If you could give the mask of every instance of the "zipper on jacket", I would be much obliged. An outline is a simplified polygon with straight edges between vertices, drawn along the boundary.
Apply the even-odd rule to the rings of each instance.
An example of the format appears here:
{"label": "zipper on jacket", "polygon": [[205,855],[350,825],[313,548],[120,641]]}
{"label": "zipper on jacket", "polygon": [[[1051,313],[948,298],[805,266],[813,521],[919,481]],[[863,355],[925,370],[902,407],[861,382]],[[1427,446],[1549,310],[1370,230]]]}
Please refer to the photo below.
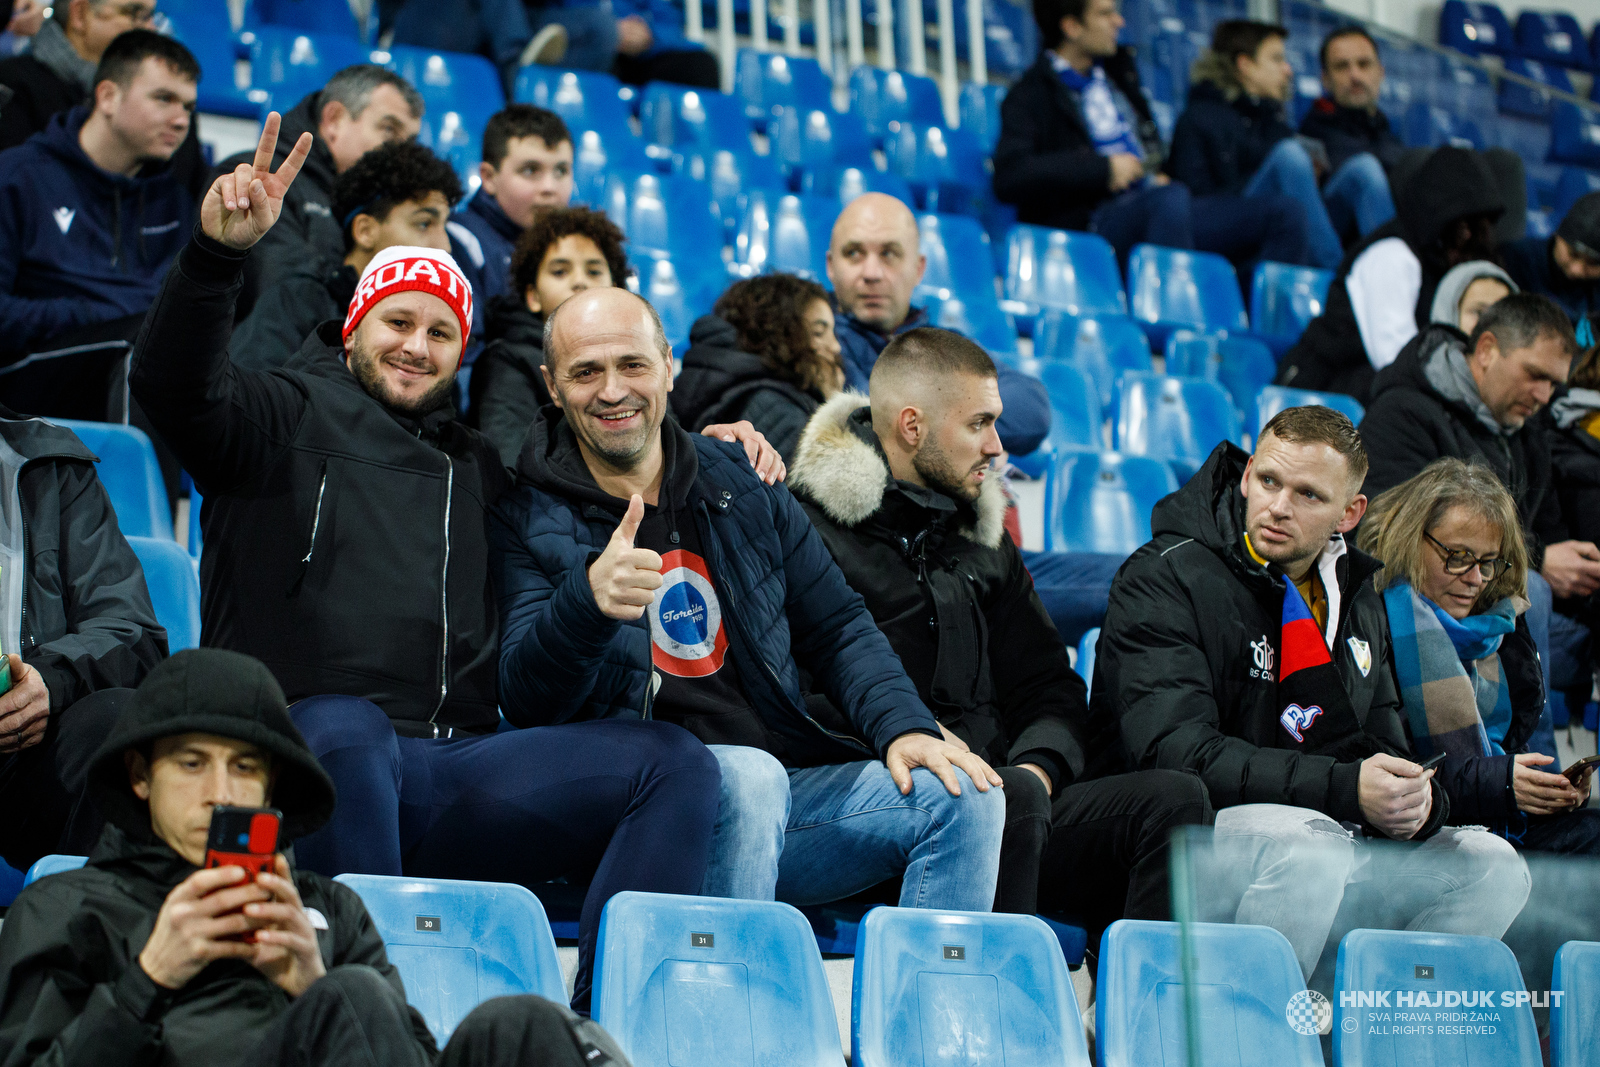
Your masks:
{"label": "zipper on jacket", "polygon": [[319,486],[314,507],[313,521],[308,541],[307,551],[300,561],[301,566],[289,590],[289,596],[297,595],[309,573],[309,569],[313,558],[320,525],[320,515],[323,504],[328,476],[328,460],[325,456],[321,462],[319,473]]}
{"label": "zipper on jacket", "polygon": [[21,517],[22,537],[22,558],[19,565],[23,567],[20,621],[19,630],[19,648],[14,651],[20,656],[29,645],[28,603],[29,563],[31,557],[29,551],[29,536],[27,517]]}
{"label": "zipper on jacket", "polygon": [[440,696],[438,705],[428,721],[435,724],[438,715],[443,708],[448,695],[449,677],[448,573],[451,546],[449,530],[453,489],[453,464],[446,454],[446,488],[443,519],[443,560],[441,572],[441,622],[442,630],[440,672]]}

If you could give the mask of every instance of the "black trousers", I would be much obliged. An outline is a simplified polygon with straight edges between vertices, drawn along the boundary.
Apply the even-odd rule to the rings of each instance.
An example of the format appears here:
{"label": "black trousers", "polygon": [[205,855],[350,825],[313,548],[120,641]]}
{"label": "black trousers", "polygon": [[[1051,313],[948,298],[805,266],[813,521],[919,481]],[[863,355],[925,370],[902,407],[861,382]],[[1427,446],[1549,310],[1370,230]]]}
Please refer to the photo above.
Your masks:
{"label": "black trousers", "polygon": [[720,72],[717,56],[700,48],[675,51],[664,51],[648,57],[617,55],[612,72],[620,81],[638,86],[651,81],[664,81],[710,89],[720,88]]}
{"label": "black trousers", "polygon": [[1039,885],[1042,858],[1051,833],[1052,804],[1043,782],[1029,770],[1005,765],[996,769],[1004,784],[1006,810],[994,911],[1032,915],[1038,911]]}
{"label": "black trousers", "polygon": [[532,995],[496,998],[483,1003],[460,1023],[441,1054],[430,1037],[419,1034],[406,1001],[377,971],[364,965],[337,966],[293,1002],[271,1025],[249,1061],[261,1067],[597,1067],[627,1067],[626,1059],[600,1027],[571,1013],[565,1007]]}
{"label": "black trousers", "polygon": [[1058,795],[1052,808],[1052,827],[1041,865],[1038,902],[1040,910],[1065,912],[1083,920],[1089,932],[1092,951],[1105,927],[1120,918],[1166,920],[1171,918],[1168,867],[1169,842],[1172,830],[1183,825],[1211,825],[1215,816],[1205,787],[1199,776],[1181,771],[1152,770],[1107,777],[1069,786]]}
{"label": "black trousers", "polygon": [[91,694],[51,716],[42,741],[19,752],[0,755],[0,810],[6,814],[0,821],[0,856],[13,868],[23,872],[43,855],[58,853],[86,856],[100,835],[104,820],[86,793],[89,764],[124,709],[132,704],[134,689],[109,689]]}

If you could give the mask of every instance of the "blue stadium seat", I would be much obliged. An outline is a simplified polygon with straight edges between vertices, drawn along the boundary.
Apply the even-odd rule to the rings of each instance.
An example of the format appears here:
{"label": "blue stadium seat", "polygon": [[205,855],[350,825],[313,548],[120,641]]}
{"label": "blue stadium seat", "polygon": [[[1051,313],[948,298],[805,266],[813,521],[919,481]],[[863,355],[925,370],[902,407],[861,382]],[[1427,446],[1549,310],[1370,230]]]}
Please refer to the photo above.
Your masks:
{"label": "blue stadium seat", "polygon": [[926,309],[932,324],[960,333],[976,342],[992,356],[1010,362],[1018,355],[1018,340],[1016,331],[993,298],[986,301],[978,294],[969,299],[953,294],[946,297],[927,295],[917,299]]}
{"label": "blue stadium seat", "polygon": [[1225,439],[1237,443],[1241,440],[1238,415],[1227,392],[1214,381],[1149,374],[1129,373],[1120,378],[1114,417],[1114,441],[1118,451],[1170,461],[1179,478],[1185,481],[1193,475],[1218,443]]}
{"label": "blue stadium seat", "polygon": [[1203,378],[1218,382],[1229,392],[1236,409],[1243,413],[1251,411],[1262,388],[1270,384],[1276,373],[1276,362],[1264,342],[1251,338],[1202,333],[1184,329],[1174,331],[1168,338],[1165,351],[1165,370],[1168,375]]}
{"label": "blue stadium seat", "polygon": [[1256,267],[1252,280],[1250,322],[1253,333],[1261,338],[1279,355],[1296,342],[1310,321],[1323,313],[1328,289],[1334,277],[1334,271],[1262,261]]}
{"label": "blue stadium seat", "polygon": [[312,34],[274,25],[263,25],[254,30],[249,48],[252,88],[267,91],[271,96],[271,106],[285,112],[307,95],[320,90],[334,73],[350,65],[368,62],[370,53],[354,37]]}
{"label": "blue stadium seat", "polygon": [[1170,93],[1170,102],[1180,113],[1186,102],[1192,65],[1209,47],[1208,35],[1197,30],[1163,28],[1150,42],[1150,52],[1154,62],[1163,75],[1164,90]]}
{"label": "blue stadium seat", "polygon": [[1402,136],[1406,143],[1413,147],[1436,147],[1447,145],[1482,150],[1486,144],[1479,125],[1475,122],[1459,117],[1444,107],[1417,101],[1408,109],[1403,119]]}
{"label": "blue stadium seat", "polygon": [[1580,70],[1589,70],[1593,65],[1593,59],[1586,39],[1576,18],[1568,12],[1523,10],[1519,14],[1514,27],[1515,48],[1523,57]]}
{"label": "blue stadium seat", "polygon": [[22,888],[30,885],[42,878],[50,875],[79,869],[87,864],[87,856],[52,854],[41,857],[29,868],[22,883]]}
{"label": "blue stadium seat", "polygon": [[1132,316],[1158,345],[1164,344],[1167,333],[1176,328],[1187,327],[1208,331],[1241,331],[1249,329],[1237,276],[1230,262],[1218,255],[1143,244],[1135,246],[1128,263],[1128,289]]}
{"label": "blue stadium seat", "polygon": [[[1181,939],[1185,930],[1177,923],[1122,919],[1109,926],[1102,939],[1096,986],[1096,1035],[1101,1067],[1142,1067],[1155,1063],[1235,1067],[1265,1063],[1283,1067],[1321,1067],[1323,1061],[1317,1035],[1300,1033],[1286,1022],[1286,1009],[1306,987],[1293,948],[1279,931],[1265,926],[1200,923],[1188,924],[1189,968],[1186,976]],[[1192,994],[1200,1020],[1200,1050],[1188,1050],[1186,993]]]}
{"label": "blue stadium seat", "polygon": [[1073,315],[1126,315],[1129,308],[1114,250],[1101,236],[1018,224],[1009,231],[1006,243],[1005,295],[1008,301],[1018,302],[1017,313],[1036,317],[1042,308],[1055,308]]}
{"label": "blue stadium seat", "polygon": [[[396,45],[387,49],[388,60],[382,64],[408,80],[422,96],[426,107],[418,140],[453,165],[469,195],[479,186],[478,167],[482,157],[481,136],[489,117],[505,105],[501,79],[495,67],[483,56]],[[373,52],[375,62],[386,53]]]}
{"label": "blue stadium seat", "polygon": [[389,959],[401,973],[409,1003],[421,1013],[442,1048],[459,1022],[483,1001],[502,995],[535,994],[564,1005],[568,1000],[565,983],[543,906],[528,889],[515,884],[353,874],[342,874],[335,879],[359,894],[383,941]]}
{"label": "blue stadium seat", "polygon": [[731,243],[751,191],[759,189],[779,195],[784,192],[782,181],[771,158],[748,152],[692,147],[688,151],[674,153],[672,161],[673,173],[706,185],[721,217],[724,243]]}
{"label": "blue stadium seat", "polygon": [[1555,959],[1551,990],[1565,993],[1558,1005],[1553,1003],[1550,1012],[1550,1043],[1551,1067],[1591,1067],[1600,1062],[1600,942],[1569,941],[1558,950]]}
{"label": "blue stadium seat", "polygon": [[678,256],[703,257],[714,254],[719,257],[723,241],[723,225],[710,185],[682,175],[633,174],[617,171],[607,183],[603,202],[606,213],[623,231],[632,250],[658,256]]}
{"label": "blue stadium seat", "polygon": [[666,147],[690,144],[711,148],[721,148],[750,153],[752,149],[749,134],[749,125],[740,101],[733,96],[714,91],[677,85],[665,82],[652,82],[645,88],[640,108],[642,135],[647,142]]}
{"label": "blue stadium seat", "polygon": [[0,861],[0,907],[9,907],[25,885],[25,877],[24,872],[20,872]]}
{"label": "blue stadium seat", "polygon": [[730,279],[720,258],[704,258],[697,262],[688,257],[654,257],[647,255],[630,255],[629,262],[635,269],[637,292],[651,303],[660,316],[667,339],[679,355],[686,351],[691,326],[697,317],[711,307]]}
{"label": "blue stadium seat", "polygon": [[202,554],[203,544],[203,533],[201,519],[203,508],[203,499],[198,488],[191,485],[189,496],[187,550],[198,566]]}
{"label": "blue stadium seat", "polygon": [[629,122],[629,108],[620,95],[621,83],[610,74],[530,65],[520,68],[516,78],[513,94],[514,100],[551,110],[560,115],[575,138],[584,130],[598,130],[605,138],[620,135],[633,136]]}
{"label": "blue stadium seat", "polygon": [[[1493,1010],[1499,1020],[1487,1027],[1418,1027],[1361,1025],[1372,1014],[1371,1008],[1336,1004],[1333,1023],[1334,1067],[1373,1067],[1397,1064],[1447,1064],[1456,1067],[1538,1067],[1542,1062],[1538,1032],[1530,1006],[1503,1007],[1500,992],[1526,989],[1517,959],[1503,942],[1487,937],[1359,928],[1346,935],[1339,946],[1335,982],[1336,992],[1391,991],[1395,999],[1426,992],[1439,999],[1443,990],[1494,991]],[[1346,1019],[1357,1021],[1352,1032],[1343,1032]],[[1471,1006],[1463,1004],[1460,1010],[1470,1014]]]}
{"label": "blue stadium seat", "polygon": [[260,28],[267,26],[287,28],[304,32],[344,37],[359,42],[367,39],[367,30],[356,19],[348,3],[325,0],[250,0],[247,10],[247,20],[261,24]]}
{"label": "blue stadium seat", "polygon": [[751,194],[736,237],[735,259],[748,273],[777,272],[795,273],[826,284],[826,255],[833,225],[840,211],[839,201],[810,196],[792,195],[775,196],[758,191]]}
{"label": "blue stadium seat", "polygon": [[652,165],[645,152],[643,144],[633,135],[627,132],[606,136],[595,130],[587,130],[581,133],[575,133],[573,202],[602,210],[606,207],[606,191],[610,178],[616,174],[641,174],[652,170]]}
{"label": "blue stadium seat", "polygon": [[851,111],[860,117],[870,135],[880,142],[896,131],[902,123],[943,126],[945,118],[937,84],[931,78],[898,71],[888,71],[868,66],[854,68],[850,75]]}
{"label": "blue stadium seat", "polygon": [[126,539],[140,561],[157,619],[166,630],[170,653],[199,647],[201,634],[200,601],[200,585],[193,558],[171,538],[131,536]]}
{"label": "blue stadium seat", "polygon": [[201,67],[202,75],[198,88],[197,111],[253,119],[261,118],[267,110],[269,93],[237,85],[235,64],[240,55],[238,42],[234,36],[227,5],[210,0],[166,0],[160,6],[156,22],[191,50]]}
{"label": "blue stadium seat", "polygon": [[1151,350],[1146,336],[1132,320],[1123,315],[1075,316],[1050,308],[1039,319],[1034,328],[1034,355],[1037,360],[1068,360],[1084,370],[1096,382],[1101,408],[1110,409],[1116,380],[1125,371],[1148,372],[1153,369]]}
{"label": "blue stadium seat", "polygon": [[926,269],[919,288],[942,297],[951,292],[965,299],[978,298],[990,304],[996,301],[989,237],[977,220],[967,216],[947,214],[926,213],[917,216],[921,250],[926,259]]}
{"label": "blue stadium seat", "polygon": [[1075,670],[1084,681],[1087,688],[1092,692],[1095,662],[1097,655],[1097,646],[1101,631],[1099,626],[1085,632],[1077,647]]}
{"label": "blue stadium seat", "polygon": [[1509,54],[1515,45],[1510,25],[1504,13],[1497,5],[1486,3],[1473,3],[1462,0],[1446,0],[1439,13],[1439,44],[1471,56],[1476,56],[1483,53]]}
{"label": "blue stadium seat", "polygon": [[166,492],[152,443],[144,432],[135,427],[118,424],[59,419],[51,419],[53,423],[73,431],[99,461],[97,472],[110,497],[121,531],[124,535],[173,539],[174,535]]}
{"label": "blue stadium seat", "polygon": [[1102,427],[1104,418],[1096,389],[1092,379],[1078,365],[1067,362],[1045,362],[1037,364],[1035,372],[1046,388],[1049,397],[1052,416],[1050,441],[1054,449],[1099,449],[1103,447]]}
{"label": "blue stadium seat", "polygon": [[936,125],[925,126],[903,121],[886,139],[885,150],[889,171],[904,178],[922,210],[945,213],[977,213],[989,181],[982,165],[983,153],[974,135],[967,131],[946,129]]}
{"label": "blue stadium seat", "polygon": [[829,109],[808,109],[781,107],[777,111],[774,123],[769,126],[771,153],[777,160],[782,171],[797,189],[800,173],[834,166],[876,169],[871,142],[859,116],[854,114],[840,114]]}
{"label": "blue stadium seat", "polygon": [[719,1067],[839,1067],[839,1033],[827,980],[811,928],[798,910],[784,903],[623,892],[612,897],[603,910],[594,967],[594,1020],[608,1031],[635,1064],[715,1064]]}
{"label": "blue stadium seat", "polygon": [[1344,394],[1319,392],[1269,385],[1260,390],[1252,414],[1254,420],[1250,428],[1253,435],[1279,412],[1289,407],[1304,406],[1327,406],[1343,412],[1354,424],[1359,425],[1364,415],[1364,408],[1357,400]]}
{"label": "blue stadium seat", "polygon": [[1161,460],[1115,452],[1061,450],[1046,485],[1046,515],[1045,546],[1048,551],[1071,551],[1129,555],[1151,539],[1151,510],[1160,499],[1179,488],[1171,467]]}
{"label": "blue stadium seat", "polygon": [[990,84],[980,85],[969,82],[962,85],[959,97],[959,109],[960,127],[974,135],[984,154],[992,154],[1001,130],[1000,105],[1006,91],[1004,86]]}
{"label": "blue stadium seat", "polygon": [[1035,916],[972,913],[884,907],[870,911],[860,927],[852,994],[852,1061],[855,1067],[931,1067],[935,1065],[1044,1064],[1087,1067],[1090,1063],[1076,998],[1058,940],[1045,923]]}
{"label": "blue stadium seat", "polygon": [[1600,167],[1600,116],[1569,101],[1557,101],[1552,110],[1552,139],[1549,159],[1553,162],[1575,164],[1591,168]]}
{"label": "blue stadium seat", "polygon": [[1590,192],[1600,191],[1600,174],[1578,167],[1568,167],[1562,168],[1549,208],[1557,222],[1562,219],[1578,199]]}
{"label": "blue stadium seat", "polygon": [[1565,70],[1530,59],[1508,56],[1504,61],[1504,68],[1507,72],[1527,78],[1547,88],[1539,89],[1507,79],[1502,81],[1498,97],[1498,109],[1503,113],[1538,119],[1548,118],[1552,101],[1549,89],[1572,93],[1573,86]]}
{"label": "blue stadium seat", "polygon": [[1553,236],[1559,220],[1547,209],[1530,209],[1526,214],[1525,236],[1543,240]]}
{"label": "blue stadium seat", "polygon": [[832,110],[832,83],[815,58],[793,56],[744,48],[737,51],[733,92],[742,100],[747,119],[758,130],[764,131],[779,107]]}
{"label": "blue stadium seat", "polygon": [[864,193],[877,192],[893,196],[914,209],[915,201],[909,186],[901,176],[867,167],[828,165],[803,172],[799,191],[829,198],[836,197],[841,205],[845,205]]}

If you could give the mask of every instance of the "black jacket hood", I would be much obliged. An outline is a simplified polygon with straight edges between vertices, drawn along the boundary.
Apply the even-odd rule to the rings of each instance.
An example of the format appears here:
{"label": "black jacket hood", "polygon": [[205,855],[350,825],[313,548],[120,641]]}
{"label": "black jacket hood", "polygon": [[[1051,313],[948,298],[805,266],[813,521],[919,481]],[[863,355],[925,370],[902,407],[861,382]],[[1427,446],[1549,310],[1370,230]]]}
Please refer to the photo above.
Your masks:
{"label": "black jacket hood", "polygon": [[[553,495],[601,507],[620,516],[626,510],[627,502],[607,493],[597,485],[584,460],[576,438],[561,409],[552,404],[543,408],[531,427],[516,467],[518,484],[528,484]],[[691,436],[670,416],[663,419],[660,429],[663,452],[664,472],[661,502],[674,512],[685,509],[699,471],[699,461]]]}
{"label": "black jacket hood", "polygon": [[1406,240],[1416,250],[1424,254],[1437,245],[1446,227],[1460,219],[1476,215],[1489,215],[1497,219],[1506,209],[1492,170],[1479,152],[1445,145],[1436,149],[1399,191],[1396,198],[1397,220]]}
{"label": "black jacket hood", "polygon": [[1374,379],[1371,394],[1372,401],[1387,391],[1397,388],[1410,388],[1418,390],[1446,405],[1459,410],[1467,421],[1476,421],[1475,414],[1455,400],[1441,394],[1429,380],[1426,373],[1426,364],[1442,345],[1449,344],[1464,352],[1468,338],[1460,330],[1447,324],[1431,324],[1403,347],[1392,363],[1377,374]]}
{"label": "black jacket hood", "polygon": [[220,649],[182,650],[153,669],[138,688],[133,702],[96,754],[89,773],[90,790],[108,822],[135,843],[153,843],[148,806],[131,792],[123,753],[163,738],[186,733],[204,733],[248,742],[271,753],[276,776],[271,803],[285,814],[281,836],[286,843],[317,830],[331,818],[335,801],[335,788],[289,717],[282,689],[266,666],[252,657]]}
{"label": "black jacket hood", "polygon": [[487,321],[486,338],[488,342],[503,341],[512,344],[527,346],[542,353],[545,315],[529,310],[523,297],[515,292],[494,296],[487,305]]}
{"label": "black jacket hood", "polygon": [[735,411],[744,397],[754,389],[768,388],[791,393],[803,404],[808,394],[798,386],[784,381],[758,356],[740,349],[736,328],[716,315],[704,315],[694,323],[690,335],[690,346],[683,358],[683,369],[670,396],[673,412],[685,427],[698,427],[722,420],[711,417],[710,413]]}
{"label": "black jacket hood", "polygon": [[282,116],[279,135],[274,152],[273,165],[275,170],[287,158],[301,134],[309,132],[313,135],[313,145],[297,180],[304,181],[308,177],[331,198],[337,173],[332,155],[320,133],[319,115],[321,90],[309,94]]}
{"label": "black jacket hood", "polygon": [[1192,539],[1220,554],[1237,568],[1260,569],[1243,551],[1243,499],[1238,489],[1249,455],[1242,448],[1229,442],[1222,442],[1214,449],[1197,474],[1177,491],[1158,502],[1152,512],[1152,537],[1173,534]]}

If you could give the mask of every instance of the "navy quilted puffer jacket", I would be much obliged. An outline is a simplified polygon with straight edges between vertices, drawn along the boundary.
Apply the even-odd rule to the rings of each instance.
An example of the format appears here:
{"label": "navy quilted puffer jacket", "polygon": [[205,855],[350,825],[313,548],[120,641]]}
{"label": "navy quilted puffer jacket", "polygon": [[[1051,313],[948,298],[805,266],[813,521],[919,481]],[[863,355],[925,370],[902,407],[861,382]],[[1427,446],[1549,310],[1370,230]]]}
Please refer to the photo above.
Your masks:
{"label": "navy quilted puffer jacket", "polygon": [[[755,475],[740,446],[688,433],[669,418],[662,425],[665,465],[661,502],[683,521],[695,522],[728,625],[730,648],[755,713],[783,750],[779,755],[793,767],[881,757],[895,737],[914,731],[940,737],[939,727],[857,593],[850,587],[788,488],[767,486]],[[502,623],[500,697],[507,720],[524,727],[608,717],[649,717],[653,670],[648,622],[619,622],[600,613],[586,574],[619,523],[627,503],[597,488],[558,409],[547,406],[534,424],[518,463],[518,487],[495,509],[489,534]],[[801,672],[849,718],[851,735],[824,729],[806,711]]]}

